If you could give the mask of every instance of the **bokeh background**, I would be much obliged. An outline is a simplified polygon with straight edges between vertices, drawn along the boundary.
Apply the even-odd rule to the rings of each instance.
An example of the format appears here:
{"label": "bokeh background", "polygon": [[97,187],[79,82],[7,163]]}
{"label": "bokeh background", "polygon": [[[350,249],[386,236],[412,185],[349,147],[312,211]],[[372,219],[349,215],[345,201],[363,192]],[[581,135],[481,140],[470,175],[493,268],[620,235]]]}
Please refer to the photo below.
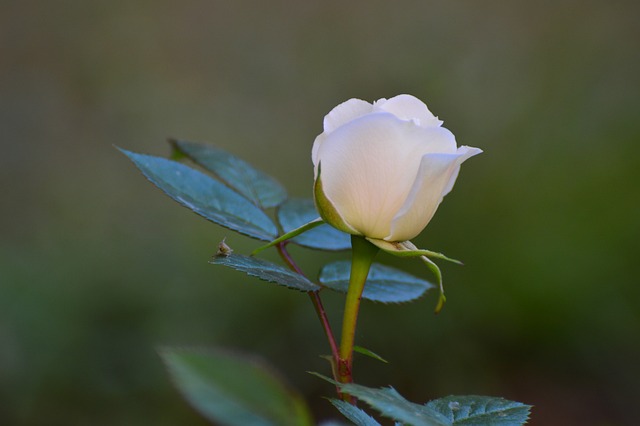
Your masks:
{"label": "bokeh background", "polygon": [[[170,200],[146,181],[114,146],[160,155],[168,155],[167,136],[210,142],[242,157],[282,181],[294,196],[311,196],[310,148],[329,109],[352,96],[372,100],[407,92],[422,98],[456,135],[459,143],[483,148],[486,153],[465,163],[457,184],[416,244],[463,259],[467,266],[443,265],[449,302],[440,316],[433,316],[434,294],[406,306],[364,304],[357,342],[388,358],[390,365],[359,357],[356,375],[364,385],[392,385],[411,400],[422,401],[451,394],[482,394],[502,396],[536,405],[530,425],[637,425],[640,394],[640,288],[637,277],[640,206],[640,4],[636,1],[420,1],[416,0],[288,1],[28,1],[0,3],[0,425],[205,425],[171,386],[155,350],[160,346],[224,346],[262,355],[310,399],[317,420],[338,416],[320,395],[330,395],[333,389],[304,371],[329,371],[318,355],[329,352],[307,297],[206,263],[223,236],[236,251],[247,253],[259,244],[209,223]],[[348,257],[293,248],[293,254],[312,276],[325,261]],[[381,256],[379,260],[427,276],[422,265]],[[326,305],[335,324],[341,314],[341,296],[327,294]]]}

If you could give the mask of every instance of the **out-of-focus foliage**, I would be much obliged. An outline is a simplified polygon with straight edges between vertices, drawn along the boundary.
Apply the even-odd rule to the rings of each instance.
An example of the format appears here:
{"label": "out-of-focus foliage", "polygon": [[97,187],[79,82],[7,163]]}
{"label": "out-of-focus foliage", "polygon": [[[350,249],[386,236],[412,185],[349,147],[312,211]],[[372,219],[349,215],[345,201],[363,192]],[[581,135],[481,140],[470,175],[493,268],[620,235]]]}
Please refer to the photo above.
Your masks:
{"label": "out-of-focus foliage", "polygon": [[162,357],[168,368],[174,383],[193,407],[215,424],[219,423],[230,426],[243,426],[252,425],[312,426],[311,415],[301,395],[284,385],[280,377],[259,360],[248,358],[240,354],[221,351],[172,349],[168,348],[162,351]]}
{"label": "out-of-focus foliage", "polygon": [[[35,1],[0,3],[0,126],[2,130],[0,236],[0,423],[14,425],[69,424],[207,424],[172,389],[155,349],[159,345],[229,346],[263,354],[311,401],[318,420],[331,414],[321,396],[334,390],[303,372],[328,368],[316,355],[329,352],[308,298],[206,263],[225,234],[236,253],[250,253],[259,243],[228,232],[178,206],[150,185],[112,145],[168,156],[167,136],[212,142],[276,177],[294,197],[311,197],[310,148],[327,111],[350,96],[370,100],[409,92],[433,107],[462,144],[482,147],[486,153],[466,165],[458,182],[416,244],[462,259],[466,266],[442,264],[448,302],[439,317],[432,314],[433,298],[400,306],[364,303],[356,342],[382,355],[389,365],[358,357],[356,375],[375,387],[391,384],[412,402],[450,394],[495,394],[534,405],[531,425],[582,425],[633,424],[638,420],[632,409],[640,392],[640,289],[635,269],[640,223],[640,156],[640,57],[639,5],[636,1],[412,1],[234,2],[182,1],[97,2]],[[292,253],[312,278],[324,262],[343,259],[345,253],[319,253],[292,247]],[[426,273],[422,264],[380,255],[378,260],[419,276]],[[335,323],[340,316],[342,295],[327,294],[326,306]],[[433,366],[410,371],[415,364]]]}

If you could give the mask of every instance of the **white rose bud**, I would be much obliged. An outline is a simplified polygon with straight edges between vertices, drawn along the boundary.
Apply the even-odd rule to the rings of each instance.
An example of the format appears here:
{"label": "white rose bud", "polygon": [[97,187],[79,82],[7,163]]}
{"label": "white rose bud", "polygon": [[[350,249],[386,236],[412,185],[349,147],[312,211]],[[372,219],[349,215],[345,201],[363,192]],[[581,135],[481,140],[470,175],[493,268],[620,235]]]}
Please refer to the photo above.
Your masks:
{"label": "white rose bud", "polygon": [[358,99],[351,99],[335,107],[324,119],[324,132],[315,139],[312,154],[315,173],[314,193],[317,208],[323,219],[334,227],[351,234],[392,242],[407,241],[418,235],[427,225],[445,195],[451,191],[463,161],[482,152],[480,149],[466,146],[457,147],[454,135],[431,113],[423,102],[410,95],[400,95],[389,99],[380,99],[372,104]]}

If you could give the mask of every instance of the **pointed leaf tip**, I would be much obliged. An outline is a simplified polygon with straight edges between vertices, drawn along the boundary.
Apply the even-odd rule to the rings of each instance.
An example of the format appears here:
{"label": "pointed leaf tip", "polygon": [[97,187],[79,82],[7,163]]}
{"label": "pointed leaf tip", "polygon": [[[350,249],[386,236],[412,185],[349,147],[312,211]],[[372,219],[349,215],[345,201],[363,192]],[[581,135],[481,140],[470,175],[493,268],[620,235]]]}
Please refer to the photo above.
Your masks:
{"label": "pointed leaf tip", "polygon": [[202,173],[176,161],[144,154],[140,154],[125,150],[121,150],[138,168],[146,178],[174,200],[203,217],[215,223],[248,236],[261,240],[271,240],[277,236],[277,228],[271,219],[259,208],[239,194],[218,181]]}
{"label": "pointed leaf tip", "polygon": [[438,412],[447,418],[453,426],[461,425],[495,426],[514,426],[526,424],[530,414],[531,406],[497,397],[479,396],[472,395],[470,396],[450,396],[431,401],[424,405]]}

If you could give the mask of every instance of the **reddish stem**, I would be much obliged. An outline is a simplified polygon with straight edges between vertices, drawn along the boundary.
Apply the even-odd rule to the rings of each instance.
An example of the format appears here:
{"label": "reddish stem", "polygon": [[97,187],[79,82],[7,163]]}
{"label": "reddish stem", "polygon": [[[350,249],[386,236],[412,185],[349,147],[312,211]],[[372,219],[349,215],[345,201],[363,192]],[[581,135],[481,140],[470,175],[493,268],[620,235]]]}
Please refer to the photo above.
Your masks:
{"label": "reddish stem", "polygon": [[[330,325],[328,317],[322,303],[320,296],[319,291],[315,291],[308,293],[313,304],[316,312],[326,335],[331,349],[332,355],[336,369],[340,369],[341,361],[337,344]],[[284,261],[289,267],[291,269],[300,275],[305,276],[303,272],[294,261],[286,249],[286,242],[281,242],[276,245],[277,250]]]}

